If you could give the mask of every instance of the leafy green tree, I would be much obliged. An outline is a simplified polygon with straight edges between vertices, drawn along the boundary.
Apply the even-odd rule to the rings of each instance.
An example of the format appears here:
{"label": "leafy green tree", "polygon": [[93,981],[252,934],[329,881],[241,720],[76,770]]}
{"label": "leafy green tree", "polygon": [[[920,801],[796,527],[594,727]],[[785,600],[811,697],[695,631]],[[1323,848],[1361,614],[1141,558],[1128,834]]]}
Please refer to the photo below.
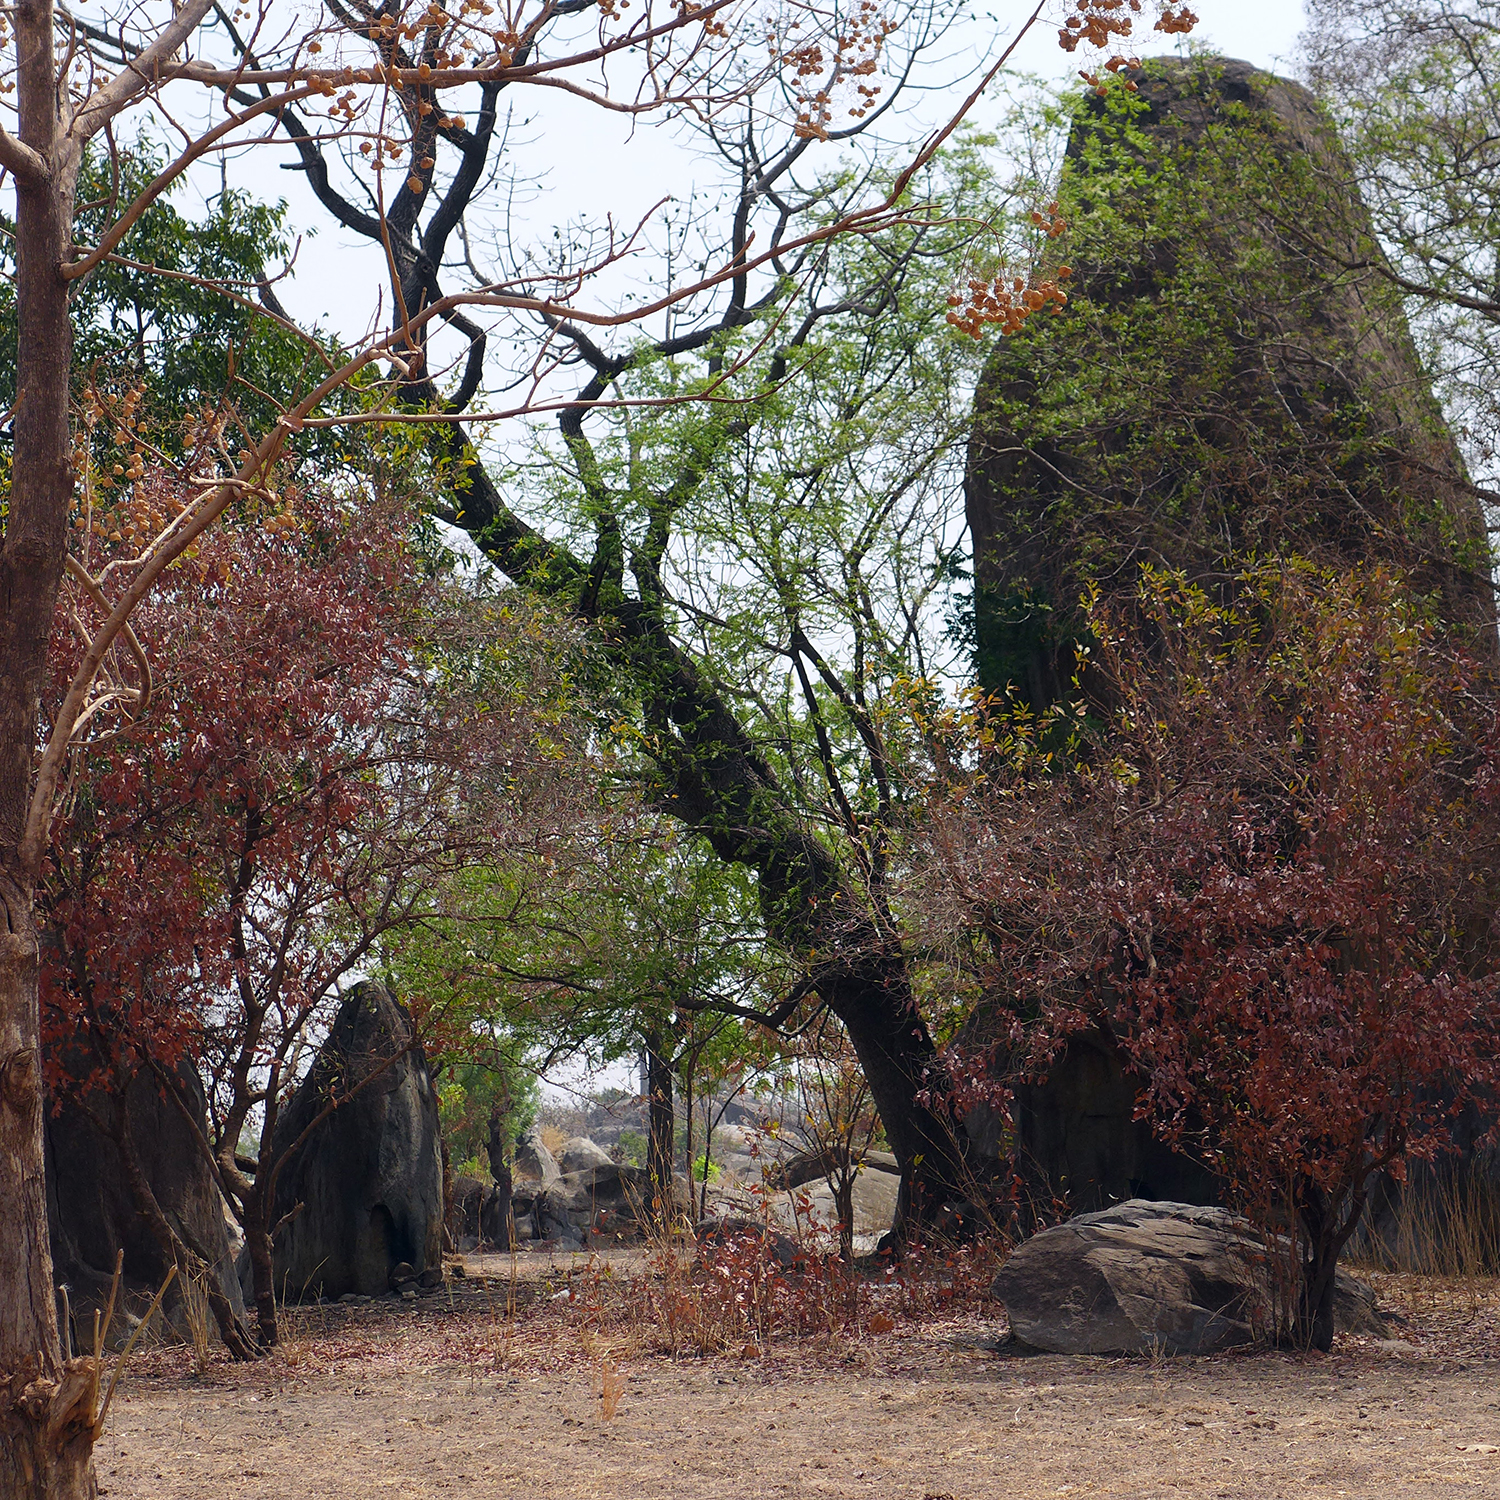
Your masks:
{"label": "leafy green tree", "polygon": [[454,1172],[475,1176],[489,1176],[493,1167],[489,1146],[496,1130],[501,1140],[512,1144],[534,1124],[540,1103],[540,1087],[534,1075],[516,1064],[506,1049],[486,1049],[479,1059],[448,1062],[442,1069],[438,1088],[441,1125]]}
{"label": "leafy green tree", "polygon": [[782,982],[773,956],[767,952],[752,889],[742,872],[723,866],[664,820],[615,807],[537,865],[522,860],[464,877],[462,893],[449,906],[462,914],[401,937],[386,958],[402,992],[442,997],[445,1014],[467,1017],[461,1032],[449,1027],[449,1051],[506,1076],[542,1073],[565,1058],[581,1058],[595,1066],[646,1052],[650,1127],[647,1161],[664,1208],[670,1202],[674,1151],[674,1075],[690,1084],[738,1011],[753,1015]]}
{"label": "leafy green tree", "polygon": [[[1500,359],[1500,265],[1495,216],[1500,194],[1500,143],[1493,124],[1500,104],[1500,19],[1488,0],[1310,0],[1302,50],[1307,76],[1335,118],[1387,260],[1344,256],[1354,270],[1370,267],[1402,292],[1424,358],[1480,482],[1493,492],[1500,463],[1500,412],[1495,375]],[[1331,248],[1307,225],[1310,242],[1325,254]]]}
{"label": "leafy green tree", "polygon": [[[558,435],[516,468],[504,499],[481,464],[465,469],[453,515],[509,576],[578,613],[608,645],[648,801],[682,821],[753,889],[765,938],[792,963],[797,978],[752,1017],[770,1028],[803,1025],[810,1009],[828,1005],[842,1020],[867,1072],[893,1147],[933,1203],[968,1190],[954,1122],[926,1093],[938,1076],[936,1046],[917,1002],[902,918],[892,905],[891,876],[908,799],[903,770],[913,685],[939,680],[958,660],[944,618],[963,555],[956,505],[971,392],[983,351],[947,324],[948,295],[959,267],[989,278],[997,252],[989,230],[1007,216],[985,140],[969,136],[936,160],[919,188],[950,212],[918,211],[891,233],[836,247],[803,269],[804,301],[789,303],[790,287],[700,340],[608,357],[579,330],[565,330],[594,376],[583,393],[592,413],[569,412]],[[858,184],[843,178],[819,188],[829,216]]]}
{"label": "leafy green tree", "polygon": [[[95,480],[104,495],[128,482],[111,468],[130,469],[132,455],[154,449],[176,459],[200,415],[231,405],[244,429],[259,430],[326,372],[335,345],[326,340],[327,359],[318,357],[319,345],[291,325],[275,294],[275,280],[295,256],[284,202],[269,205],[227,185],[210,200],[202,217],[187,217],[166,197],[132,226],[113,255],[82,280],[70,302],[75,334],[75,388],[79,397],[92,388],[105,406],[128,396],[132,422],[127,434],[119,422],[97,429],[92,457]],[[88,154],[81,173],[78,236],[96,243],[108,229],[116,204],[139,198],[164,165],[164,152],[144,138],[110,158]],[[16,309],[13,224],[0,218],[0,403],[10,411],[16,398]],[[316,430],[299,449],[298,460],[329,466],[351,447],[351,436]],[[347,410],[357,398],[347,393],[334,403]]]}

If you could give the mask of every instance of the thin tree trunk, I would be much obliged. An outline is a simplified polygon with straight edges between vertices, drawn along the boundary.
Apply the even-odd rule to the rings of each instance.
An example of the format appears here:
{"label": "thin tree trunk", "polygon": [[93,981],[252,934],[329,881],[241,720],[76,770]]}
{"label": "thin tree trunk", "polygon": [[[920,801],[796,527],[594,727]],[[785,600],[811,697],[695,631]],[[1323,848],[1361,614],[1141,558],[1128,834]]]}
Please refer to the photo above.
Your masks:
{"label": "thin tree trunk", "polygon": [[499,1107],[493,1107],[489,1116],[486,1149],[494,1185],[491,1201],[490,1216],[494,1232],[491,1239],[507,1251],[514,1249],[515,1243],[513,1204],[513,1174],[507,1158],[502,1114]]}
{"label": "thin tree trunk", "polygon": [[246,1203],[243,1225],[251,1264],[258,1339],[264,1349],[274,1348],[280,1342],[274,1290],[274,1263],[272,1237],[267,1221],[272,1205],[262,1200],[270,1196],[258,1178],[253,1194]]}
{"label": "thin tree trunk", "polygon": [[663,1226],[670,1222],[673,1194],[674,1139],[675,1129],[672,1068],[663,1048],[660,1036],[652,1029],[642,1033],[647,1062],[648,1100],[648,1134],[647,1167],[652,1201],[648,1206],[652,1217]]}

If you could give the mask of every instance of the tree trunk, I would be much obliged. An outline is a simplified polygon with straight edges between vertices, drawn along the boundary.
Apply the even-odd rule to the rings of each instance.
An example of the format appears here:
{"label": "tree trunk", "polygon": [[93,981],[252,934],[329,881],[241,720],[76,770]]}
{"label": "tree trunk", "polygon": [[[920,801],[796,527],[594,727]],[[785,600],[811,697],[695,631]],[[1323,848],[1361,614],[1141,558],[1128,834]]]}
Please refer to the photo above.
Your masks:
{"label": "tree trunk", "polygon": [[53,7],[28,0],[16,10],[19,133],[47,165],[46,181],[30,185],[17,181],[16,250],[17,390],[9,504],[0,559],[0,919],[0,1293],[0,1494],[11,1500],[74,1500],[97,1493],[92,1458],[97,1380],[90,1360],[62,1361],[45,1206],[35,884],[40,851],[24,844],[37,739],[38,705],[62,569],[74,482],[69,421],[72,332],[62,262],[70,255],[76,156],[59,134]]}
{"label": "tree trunk", "polygon": [[258,1176],[255,1187],[245,1206],[244,1232],[251,1265],[258,1339],[262,1348],[269,1349],[277,1345],[279,1338],[274,1290],[274,1263],[272,1237],[267,1220],[271,1210],[268,1187]]}
{"label": "tree trunk", "polygon": [[440,1138],[442,1177],[442,1200],[443,1248],[446,1253],[455,1253],[458,1247],[459,1236],[454,1195],[454,1179],[447,1137],[444,1133]]}
{"label": "tree trunk", "polygon": [[838,1149],[836,1174],[831,1184],[837,1213],[841,1259],[847,1265],[852,1265],[854,1258],[854,1240],[852,1192],[854,1183],[855,1169],[846,1143]]}
{"label": "tree trunk", "polygon": [[648,1134],[647,1167],[652,1201],[648,1206],[652,1219],[664,1226],[670,1223],[673,1198],[673,1177],[675,1146],[675,1127],[672,1066],[663,1049],[660,1035],[654,1030],[646,1030],[643,1035],[647,1064],[648,1100]]}
{"label": "tree trunk", "polygon": [[514,1219],[512,1203],[513,1191],[513,1174],[507,1157],[502,1112],[495,1106],[489,1116],[486,1149],[494,1185],[491,1201],[490,1216],[494,1232],[490,1238],[507,1251],[514,1249],[515,1243]]}
{"label": "tree trunk", "polygon": [[0,1235],[0,1495],[7,1500],[83,1500],[97,1493],[92,1461],[96,1390],[92,1359],[62,1360],[46,1213],[37,997],[38,953],[30,890],[0,874],[0,904],[7,924],[0,940],[0,1197],[5,1228]]}
{"label": "tree trunk", "polygon": [[481,548],[516,584],[568,605],[597,631],[612,662],[639,690],[664,810],[702,835],[722,860],[756,871],[768,933],[790,952],[806,958],[818,992],[842,1021],[855,1047],[903,1177],[897,1227],[936,1216],[944,1203],[967,1198],[963,1142],[930,1096],[945,1092],[945,1079],[929,1032],[915,1000],[899,936],[879,929],[862,892],[852,888],[838,860],[808,827],[750,734],[692,657],[673,640],[667,618],[654,603],[626,596],[618,573],[606,579],[512,513],[456,423],[448,440],[466,459],[457,488],[459,520]]}
{"label": "tree trunk", "polygon": [[948,1080],[913,994],[905,954],[872,952],[864,961],[829,976],[819,989],[850,1037],[893,1152],[903,1170],[896,1225],[898,1242],[909,1224],[933,1223],[946,1203],[964,1203],[969,1197],[968,1175],[960,1124],[942,1111]]}

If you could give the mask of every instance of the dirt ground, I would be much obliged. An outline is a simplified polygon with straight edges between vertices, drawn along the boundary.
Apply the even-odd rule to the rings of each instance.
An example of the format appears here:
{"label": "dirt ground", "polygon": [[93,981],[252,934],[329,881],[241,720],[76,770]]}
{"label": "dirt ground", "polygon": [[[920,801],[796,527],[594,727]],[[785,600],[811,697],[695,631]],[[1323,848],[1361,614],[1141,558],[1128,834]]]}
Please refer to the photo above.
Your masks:
{"label": "dirt ground", "polygon": [[[211,1361],[200,1373],[189,1350],[158,1348],[128,1373],[98,1449],[101,1493],[115,1500],[278,1500],[392,1494],[406,1500],[452,1495],[665,1500],[681,1497],[834,1496],[878,1500],[1019,1500],[1045,1496],[1198,1496],[1232,1500],[1297,1500],[1303,1497],[1500,1496],[1500,1287],[1379,1279],[1382,1304],[1401,1318],[1392,1340],[1342,1340],[1329,1357],[1259,1352],[1199,1360],[1015,1357],[996,1349],[1004,1314],[981,1303],[876,1321],[877,1332],[796,1339],[709,1357],[667,1357],[642,1316],[632,1325],[631,1265],[622,1256],[610,1316],[583,1308],[582,1267],[528,1258],[514,1284],[499,1265],[485,1287],[471,1259],[471,1277],[454,1290],[413,1303],[308,1309],[292,1315],[285,1349],[249,1368]],[[513,1285],[520,1304],[512,1317],[504,1309]]]}

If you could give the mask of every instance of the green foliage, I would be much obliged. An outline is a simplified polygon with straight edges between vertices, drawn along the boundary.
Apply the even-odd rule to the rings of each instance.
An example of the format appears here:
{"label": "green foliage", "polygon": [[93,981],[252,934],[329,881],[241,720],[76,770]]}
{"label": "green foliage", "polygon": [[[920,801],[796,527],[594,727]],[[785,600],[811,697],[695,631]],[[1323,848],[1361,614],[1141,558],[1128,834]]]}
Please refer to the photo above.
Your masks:
{"label": "green foliage", "polygon": [[[900,717],[886,714],[912,680],[943,675],[955,660],[944,617],[965,559],[957,504],[971,393],[983,351],[946,325],[947,295],[967,266],[990,266],[1011,218],[986,137],[964,136],[911,191],[934,206],[878,238],[836,241],[812,271],[804,302],[781,297],[704,349],[666,357],[643,351],[615,385],[628,404],[590,414],[586,435],[564,442],[539,432],[535,452],[515,468],[516,505],[594,565],[562,580],[542,579],[623,640],[634,642],[622,734],[650,798],[671,807],[698,733],[691,723],[672,728],[674,654],[609,623],[641,607],[720,695],[770,773],[711,837],[720,858],[750,858],[795,805],[800,837],[817,839],[859,886],[879,870],[900,793]],[[799,861],[779,860],[787,888],[759,890],[771,926],[790,932],[822,921],[816,890],[791,877]],[[718,726],[704,725],[702,756],[716,755]]]}
{"label": "green foliage", "polygon": [[620,1133],[618,1140],[619,1149],[622,1157],[627,1164],[637,1167],[645,1167],[649,1141],[645,1133],[629,1128],[624,1128]]}
{"label": "green foliage", "polygon": [[[270,205],[227,187],[209,201],[202,216],[190,219],[164,198],[139,218],[111,258],[74,286],[76,385],[93,385],[108,397],[146,387],[141,431],[171,457],[181,446],[184,425],[196,414],[230,399],[249,431],[258,433],[275,420],[278,404],[292,400],[327,372],[332,343],[310,340],[287,330],[260,307],[259,283],[275,276],[292,252],[285,202]],[[88,246],[110,225],[119,204],[139,197],[164,162],[161,151],[143,138],[108,161],[91,154],[85,161],[79,189],[78,243]],[[9,407],[15,400],[16,311],[9,232],[0,243],[0,404]],[[298,440],[297,458],[335,463],[351,441],[329,432],[308,431]],[[351,392],[335,399],[333,408],[358,400]],[[113,455],[102,450],[94,457],[106,466]]]}
{"label": "green foliage", "polygon": [[492,1111],[498,1110],[507,1150],[512,1150],[518,1137],[534,1125],[540,1103],[540,1088],[534,1076],[516,1065],[513,1059],[497,1048],[488,1062],[458,1062],[447,1067],[439,1083],[439,1106],[440,1122],[454,1173],[489,1179],[490,1165],[487,1149]]}
{"label": "green foliage", "polygon": [[1492,489],[1500,447],[1500,406],[1494,374],[1500,359],[1500,314],[1495,206],[1500,190],[1500,141],[1493,126],[1500,97],[1500,38],[1487,0],[1309,0],[1309,30],[1303,40],[1308,76],[1338,124],[1379,237],[1410,296],[1406,305],[1421,352],[1471,464]]}

